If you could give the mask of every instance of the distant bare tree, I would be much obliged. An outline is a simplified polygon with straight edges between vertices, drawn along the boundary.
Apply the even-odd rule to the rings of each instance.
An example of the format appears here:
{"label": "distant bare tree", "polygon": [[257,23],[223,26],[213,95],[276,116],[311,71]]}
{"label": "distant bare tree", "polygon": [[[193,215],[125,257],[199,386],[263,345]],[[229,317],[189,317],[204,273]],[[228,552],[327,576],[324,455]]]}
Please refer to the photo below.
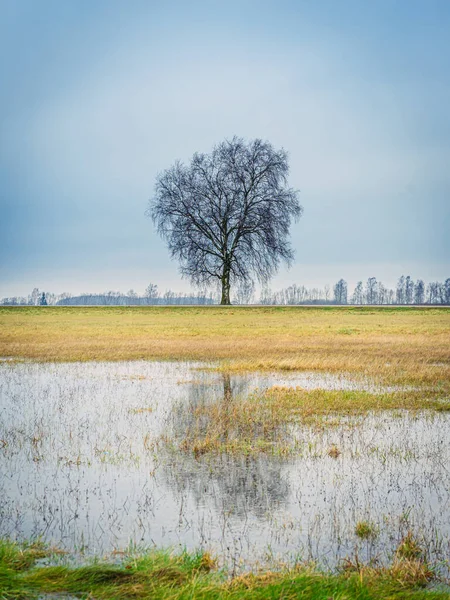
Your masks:
{"label": "distant bare tree", "polygon": [[444,303],[446,304],[450,304],[450,278],[447,278],[444,283],[443,285],[444,295]]}
{"label": "distant bare tree", "polygon": [[293,251],[288,239],[291,222],[301,216],[302,210],[298,200],[298,192],[287,186],[288,156],[284,150],[275,150],[271,144],[258,139],[248,142],[235,137],[217,145],[210,154],[194,154],[189,166],[178,162],[157,177],[154,197],[147,212],[155,223],[160,234],[167,242],[172,257],[179,259],[181,273],[197,285],[209,285],[219,282],[221,287],[221,304],[230,304],[230,287],[237,282],[258,280],[264,283],[274,274],[282,261],[289,265],[293,259]]}
{"label": "distant bare tree", "polygon": [[334,300],[336,304],[347,304],[347,282],[341,278],[335,285],[333,289],[334,295]]}
{"label": "distant bare tree", "polygon": [[397,284],[396,295],[396,303],[399,304],[404,304],[405,302],[405,277],[402,275],[398,280]]}
{"label": "distant bare tree", "polygon": [[175,304],[175,299],[176,295],[171,289],[165,291],[163,298],[164,298],[164,303],[167,304]]}
{"label": "distant bare tree", "polygon": [[352,303],[355,304],[363,304],[364,300],[364,296],[363,285],[362,281],[359,281],[355,287],[352,299]]}
{"label": "distant bare tree", "polygon": [[158,287],[156,284],[150,283],[149,284],[145,290],[145,295],[149,300],[151,304],[153,302],[157,299],[159,295],[158,291]]}
{"label": "distant bare tree", "polygon": [[365,293],[366,299],[367,304],[376,304],[377,302],[377,279],[374,277],[369,277],[366,283],[366,289]]}
{"label": "distant bare tree", "polygon": [[423,304],[425,299],[425,286],[423,281],[419,279],[415,284],[414,289],[414,303],[417,304]]}
{"label": "distant bare tree", "polygon": [[298,286],[294,284],[285,289],[285,296],[286,304],[293,305],[297,305],[302,303],[306,300],[307,292],[305,286]]}
{"label": "distant bare tree", "polygon": [[274,303],[272,294],[271,290],[267,285],[263,285],[261,289],[260,299],[259,303],[263,305],[267,305],[272,304]]}
{"label": "distant bare tree", "polygon": [[57,298],[55,294],[51,292],[47,292],[45,293],[47,304],[50,305],[55,305],[57,300]]}
{"label": "distant bare tree", "polygon": [[405,278],[404,293],[405,304],[412,304],[413,300],[414,282],[409,275]]}
{"label": "distant bare tree", "polygon": [[379,281],[377,285],[376,295],[377,299],[377,303],[381,305],[386,304],[388,303],[387,299],[388,295],[388,291],[387,289],[382,282]]}
{"label": "distant bare tree", "polygon": [[34,288],[30,296],[29,297],[29,304],[32,305],[39,305],[39,304],[41,297],[41,293],[39,289],[38,288]]}
{"label": "distant bare tree", "polygon": [[439,303],[440,295],[440,286],[439,282],[430,282],[427,287],[427,300],[429,304],[435,304]]}

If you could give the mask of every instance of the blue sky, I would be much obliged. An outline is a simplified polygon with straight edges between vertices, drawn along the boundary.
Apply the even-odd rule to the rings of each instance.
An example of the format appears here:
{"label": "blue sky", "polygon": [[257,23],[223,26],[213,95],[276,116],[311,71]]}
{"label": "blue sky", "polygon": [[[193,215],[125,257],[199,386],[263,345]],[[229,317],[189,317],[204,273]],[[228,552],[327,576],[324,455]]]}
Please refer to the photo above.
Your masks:
{"label": "blue sky", "polygon": [[266,139],[290,153],[291,185],[300,190],[305,214],[291,232],[297,260],[289,271],[282,269],[272,284],[277,288],[292,283],[319,286],[344,277],[352,284],[373,275],[391,285],[401,273],[429,280],[450,277],[450,1],[334,0],[191,2],[4,0],[0,4],[0,257],[0,296],[27,294],[35,286],[54,292],[100,291],[114,289],[143,291],[150,280],[163,289],[188,289],[145,213],[157,173],[179,159],[186,161],[196,151],[209,151],[215,143],[234,135]]}

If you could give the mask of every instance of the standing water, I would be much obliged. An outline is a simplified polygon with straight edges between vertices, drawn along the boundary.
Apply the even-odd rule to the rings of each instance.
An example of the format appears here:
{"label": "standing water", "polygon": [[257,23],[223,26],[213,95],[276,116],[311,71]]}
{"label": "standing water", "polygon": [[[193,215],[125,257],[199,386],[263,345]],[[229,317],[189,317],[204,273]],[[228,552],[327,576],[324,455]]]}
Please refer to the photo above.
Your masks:
{"label": "standing water", "polygon": [[[316,389],[366,389],[376,393],[377,387],[342,377],[309,373],[224,375],[197,363],[168,363],[146,362],[45,364],[0,362],[0,536],[21,539],[39,538],[68,550],[97,554],[122,549],[131,544],[139,546],[206,548],[234,568],[281,561],[314,560],[321,566],[334,568],[340,560],[357,552],[361,559],[389,559],[402,537],[411,528],[425,544],[431,559],[442,560],[449,555],[450,522],[449,413],[398,414],[383,412],[348,419],[332,427],[295,426],[290,432],[297,442],[297,453],[207,453],[183,452],[172,442],[187,432],[197,408],[211,402],[226,402],[278,385]],[[370,522],[373,534],[363,541],[354,533],[357,522]]]}

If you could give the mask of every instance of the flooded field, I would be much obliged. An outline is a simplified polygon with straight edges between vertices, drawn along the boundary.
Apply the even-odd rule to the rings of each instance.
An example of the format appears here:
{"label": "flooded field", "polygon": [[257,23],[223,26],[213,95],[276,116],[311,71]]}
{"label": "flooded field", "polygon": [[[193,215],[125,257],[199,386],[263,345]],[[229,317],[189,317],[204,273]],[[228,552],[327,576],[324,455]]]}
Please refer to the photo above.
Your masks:
{"label": "flooded field", "polygon": [[[0,366],[0,537],[27,539],[39,537],[66,550],[95,555],[119,551],[128,546],[206,548],[234,570],[281,561],[315,561],[321,566],[333,568],[345,557],[388,560],[406,534],[411,530],[443,572],[447,571],[450,552],[450,413],[446,411],[388,411],[325,418],[320,422],[278,423],[272,446],[259,446],[260,440],[272,439],[273,431],[251,429],[256,443],[248,449],[225,443],[240,441],[231,407],[274,387],[358,391],[383,394],[388,390],[366,380],[310,373],[223,374],[200,363],[165,362],[41,363],[3,361]],[[225,445],[208,446],[211,414],[223,427],[215,431]]]}

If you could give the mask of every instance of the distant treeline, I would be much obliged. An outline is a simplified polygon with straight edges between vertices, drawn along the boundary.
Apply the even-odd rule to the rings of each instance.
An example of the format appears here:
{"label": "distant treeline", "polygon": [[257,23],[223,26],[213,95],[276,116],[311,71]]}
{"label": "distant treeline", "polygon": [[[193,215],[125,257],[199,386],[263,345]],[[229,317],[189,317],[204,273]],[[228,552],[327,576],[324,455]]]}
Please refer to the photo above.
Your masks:
{"label": "distant treeline", "polygon": [[169,304],[178,305],[199,305],[214,304],[214,300],[204,296],[197,295],[171,294],[152,298],[145,296],[131,296],[119,294],[116,295],[112,294],[88,294],[63,298],[58,300],[55,304],[60,305],[72,306],[81,305],[152,305],[165,305]]}
{"label": "distant treeline", "polygon": [[1,305],[14,305],[45,306],[50,305],[73,306],[85,305],[108,306],[143,305],[200,305],[213,304],[217,301],[214,293],[179,293],[169,290],[160,295],[156,285],[150,284],[147,288],[144,295],[139,295],[132,289],[125,293],[118,291],[112,291],[96,294],[87,293],[78,295],[74,295],[67,293],[57,294],[42,291],[35,287],[28,297],[16,297],[4,298],[0,301]]}
{"label": "distant treeline", "polygon": [[[345,305],[349,304],[356,305],[450,305],[450,277],[443,282],[431,282],[426,284],[420,279],[415,281],[409,276],[400,276],[395,289],[389,288],[374,277],[368,278],[366,282],[359,281],[350,295],[347,282],[341,278],[332,288],[327,285],[323,288],[310,288],[295,284],[277,291],[272,291],[267,285],[262,287],[259,298],[256,297],[253,284],[245,283],[237,287],[232,300],[234,304],[289,305],[316,304]],[[83,294],[76,296],[66,293],[58,295],[35,288],[29,296],[4,298],[0,301],[2,305],[63,305],[68,306],[91,305],[107,306],[120,305],[204,305],[219,304],[220,298],[218,291],[203,291],[196,293],[178,293],[168,290],[160,295],[157,284],[149,284],[143,295],[138,295],[133,289],[125,293],[110,291],[99,294]]]}
{"label": "distant treeline", "polygon": [[260,304],[283,305],[317,304],[358,305],[420,305],[424,304],[441,305],[450,304],[450,277],[443,282],[431,282],[426,285],[423,280],[419,279],[415,281],[409,276],[400,276],[395,289],[386,287],[382,282],[373,277],[368,278],[366,282],[359,281],[350,296],[347,283],[344,279],[339,280],[332,289],[326,285],[323,289],[315,288],[309,289],[304,286],[293,285],[278,291],[273,292],[267,287],[262,289]]}

